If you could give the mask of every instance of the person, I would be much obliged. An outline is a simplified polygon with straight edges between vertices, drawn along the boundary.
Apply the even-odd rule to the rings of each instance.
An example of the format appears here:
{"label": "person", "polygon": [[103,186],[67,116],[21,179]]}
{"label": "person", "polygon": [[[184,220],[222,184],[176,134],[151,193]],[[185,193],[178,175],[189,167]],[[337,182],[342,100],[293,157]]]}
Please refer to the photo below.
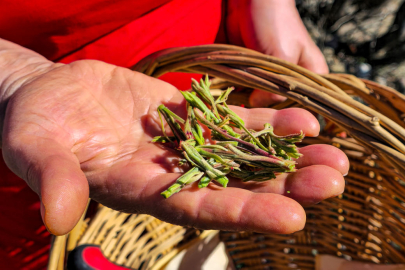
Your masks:
{"label": "person", "polygon": [[[180,175],[170,167],[168,160],[173,154],[150,143],[152,137],[161,134],[156,107],[163,103],[176,113],[184,115],[184,100],[176,87],[164,81],[131,71],[127,69],[148,54],[164,48],[224,42],[244,46],[297,63],[318,73],[329,72],[321,53],[308,35],[292,0],[238,0],[225,2],[218,0],[186,0],[105,1],[91,0],[82,2],[41,0],[33,1],[7,1],[0,2],[0,9],[4,11],[0,20],[0,119],[2,153],[5,163],[1,163],[0,199],[1,203],[0,264],[11,269],[40,269],[46,266],[49,239],[45,230],[39,226],[39,211],[48,231],[56,235],[66,234],[72,229],[84,211],[89,197],[107,206],[120,211],[149,214],[167,222],[207,229],[242,230],[270,233],[291,233],[302,229],[305,224],[304,206],[341,194],[344,189],[344,175],[349,169],[348,158],[339,150],[329,145],[312,145],[299,149],[305,155],[297,161],[298,172],[278,176],[275,180],[260,184],[231,182],[226,189],[211,184],[208,188],[200,189],[192,186],[165,200],[159,194]],[[265,122],[271,123],[277,133],[282,135],[303,130],[307,136],[318,136],[319,124],[312,114],[302,109],[293,108],[278,111],[264,108],[252,109],[234,108],[250,129],[261,129]],[[263,107],[283,98],[256,90],[249,99],[252,105]],[[184,74],[161,77],[180,88],[191,81]],[[36,196],[29,188],[39,196],[40,204]]]}

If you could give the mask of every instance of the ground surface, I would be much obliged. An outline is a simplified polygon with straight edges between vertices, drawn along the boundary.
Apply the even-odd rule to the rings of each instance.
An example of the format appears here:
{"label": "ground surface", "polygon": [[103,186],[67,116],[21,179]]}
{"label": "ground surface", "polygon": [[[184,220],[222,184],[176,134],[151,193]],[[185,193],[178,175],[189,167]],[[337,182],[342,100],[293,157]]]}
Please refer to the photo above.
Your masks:
{"label": "ground surface", "polygon": [[405,0],[296,0],[297,7],[306,26],[312,37],[323,52],[329,65],[331,72],[354,74],[359,77],[367,78],[392,87],[405,94]]}

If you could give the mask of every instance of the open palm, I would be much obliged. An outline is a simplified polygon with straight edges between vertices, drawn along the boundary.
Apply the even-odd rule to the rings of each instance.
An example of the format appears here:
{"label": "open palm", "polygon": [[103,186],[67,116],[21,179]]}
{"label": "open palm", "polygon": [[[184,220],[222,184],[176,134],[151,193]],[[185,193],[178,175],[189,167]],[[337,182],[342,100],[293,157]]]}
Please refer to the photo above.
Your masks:
{"label": "open palm", "polygon": [[[153,137],[161,134],[156,108],[162,103],[181,116],[185,114],[184,97],[172,86],[157,79],[98,61],[85,60],[59,66],[29,80],[13,94],[8,103],[3,130],[3,156],[9,167],[27,182],[41,198],[43,218],[49,230],[57,235],[67,233],[75,224],[83,212],[89,196],[108,207],[132,213],[146,213],[172,223],[203,228],[231,230],[250,230],[263,232],[289,233],[302,229],[305,223],[305,213],[301,205],[315,203],[343,192],[344,186],[343,174],[347,173],[348,163],[346,156],[336,148],[324,145],[314,145],[300,149],[304,156],[297,161],[299,170],[295,173],[279,175],[277,179],[263,183],[243,183],[232,180],[226,189],[213,184],[203,189],[191,185],[168,199],[161,198],[160,193],[173,183],[179,175],[177,163],[179,158],[177,153],[150,142]],[[307,136],[316,136],[320,130],[317,121],[308,111],[300,109],[275,110],[234,108],[250,129],[262,129],[266,121],[275,127],[275,132],[281,135],[303,130]]]}

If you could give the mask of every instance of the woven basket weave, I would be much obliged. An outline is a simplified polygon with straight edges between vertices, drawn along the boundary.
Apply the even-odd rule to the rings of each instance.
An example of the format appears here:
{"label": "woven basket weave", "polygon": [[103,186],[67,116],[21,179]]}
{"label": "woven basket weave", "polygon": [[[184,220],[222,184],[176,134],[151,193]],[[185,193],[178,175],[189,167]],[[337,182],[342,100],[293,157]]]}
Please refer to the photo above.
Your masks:
{"label": "woven basket weave", "polygon": [[[337,198],[329,199],[306,209],[307,221],[305,229],[292,235],[272,235],[244,232],[221,232],[220,236],[236,267],[242,269],[314,269],[315,254],[331,254],[351,260],[370,261],[377,263],[405,263],[405,96],[390,88],[346,74],[317,75],[305,69],[282,60],[240,47],[225,45],[205,45],[194,47],[169,49],[150,55],[137,64],[133,69],[151,76],[158,77],[168,72],[186,72],[208,74],[213,77],[213,88],[219,89],[229,86],[260,89],[284,96],[289,99],[273,108],[302,107],[318,114],[322,119],[326,119],[322,134],[317,138],[306,138],[303,144],[331,144],[343,150],[350,159],[350,171],[346,178],[346,191]],[[158,269],[182,249],[210,233],[167,224],[145,215],[131,215],[119,213],[101,206],[96,216],[91,220],[82,221],[70,235],[66,245],[66,236],[55,239],[49,269],[63,269],[63,255],[78,243],[98,243],[107,257],[116,263],[144,269]],[[228,103],[248,105],[248,91],[234,94]]]}

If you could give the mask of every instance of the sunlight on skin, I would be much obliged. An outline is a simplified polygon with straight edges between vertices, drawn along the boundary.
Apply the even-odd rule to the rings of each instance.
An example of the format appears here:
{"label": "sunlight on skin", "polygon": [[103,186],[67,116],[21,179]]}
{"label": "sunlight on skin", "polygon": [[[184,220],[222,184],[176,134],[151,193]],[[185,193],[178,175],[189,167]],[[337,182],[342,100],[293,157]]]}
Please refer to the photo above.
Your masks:
{"label": "sunlight on skin", "polygon": [[[295,6],[295,0],[235,0],[233,1],[228,1],[228,7],[227,28],[228,38],[232,44],[243,46],[299,65],[316,73],[323,74],[329,73],[328,67],[321,51],[312,40],[305,27]],[[266,107],[272,104],[284,101],[285,97],[255,89],[249,98],[250,105],[254,107]]]}
{"label": "sunlight on skin", "polygon": [[[74,225],[84,211],[88,196],[109,207],[133,213],[151,214],[160,219],[177,224],[204,228],[234,230],[247,230],[263,232],[289,233],[302,229],[305,223],[305,213],[300,203],[316,202],[341,193],[344,187],[343,173],[348,166],[343,153],[335,149],[335,156],[341,161],[337,167],[332,163],[326,146],[318,146],[304,150],[307,156],[318,155],[316,161],[298,161],[303,168],[281,179],[264,183],[260,186],[232,184],[227,189],[212,184],[207,188],[199,190],[194,185],[165,200],[159,194],[173,183],[179,175],[176,171],[175,153],[151,143],[151,138],[161,134],[156,108],[162,103],[180,115],[185,115],[184,100],[178,90],[163,81],[101,62],[85,60],[51,69],[35,77],[18,89],[9,102],[3,128],[3,155],[9,167],[18,175],[27,181],[31,188],[39,194],[43,204],[43,218],[49,230],[55,234],[66,234]],[[233,108],[245,121],[248,128],[261,130],[266,122],[274,125],[276,133],[280,135],[303,131],[310,136],[316,136],[319,131],[318,121],[311,113],[301,109],[290,109],[282,110]],[[292,190],[292,194],[284,194],[286,189]]]}

